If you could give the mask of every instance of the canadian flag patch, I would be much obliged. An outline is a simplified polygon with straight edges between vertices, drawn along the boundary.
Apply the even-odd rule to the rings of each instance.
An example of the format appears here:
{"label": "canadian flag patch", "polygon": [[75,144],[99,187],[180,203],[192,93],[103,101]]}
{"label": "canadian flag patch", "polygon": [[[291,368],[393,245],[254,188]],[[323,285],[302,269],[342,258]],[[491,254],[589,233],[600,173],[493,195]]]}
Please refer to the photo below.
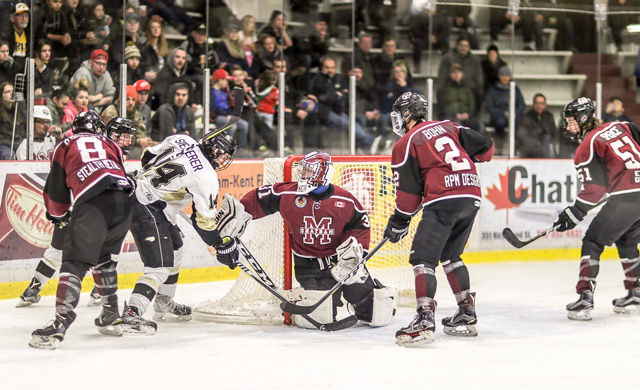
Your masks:
{"label": "canadian flag patch", "polygon": [[343,208],[345,207],[345,203],[341,201],[336,201],[335,204],[335,206],[339,208]]}

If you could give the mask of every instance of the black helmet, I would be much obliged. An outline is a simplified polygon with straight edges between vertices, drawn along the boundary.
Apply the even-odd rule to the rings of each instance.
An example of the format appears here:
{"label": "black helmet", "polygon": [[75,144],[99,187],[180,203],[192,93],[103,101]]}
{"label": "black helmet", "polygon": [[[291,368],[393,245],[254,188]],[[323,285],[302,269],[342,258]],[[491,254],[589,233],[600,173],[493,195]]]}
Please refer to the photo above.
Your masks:
{"label": "black helmet", "polygon": [[428,102],[425,96],[416,92],[405,92],[393,104],[391,116],[393,131],[400,136],[403,136],[407,130],[404,126],[412,120],[423,121],[427,119]]}
{"label": "black helmet", "polygon": [[219,171],[227,168],[233,160],[233,156],[237,150],[237,146],[236,142],[232,136],[225,132],[223,132],[213,137],[205,137],[198,143],[202,151],[207,157],[216,171]]}
{"label": "black helmet", "polygon": [[569,134],[570,138],[574,139],[578,139],[582,138],[584,132],[593,121],[595,121],[595,103],[590,98],[584,97],[580,97],[569,102],[565,107],[562,113],[563,121],[561,128],[568,131],[566,122],[567,118],[574,118],[580,129],[580,134]]}
{"label": "black helmet", "polygon": [[73,133],[76,134],[86,132],[101,135],[105,135],[105,126],[100,117],[98,113],[92,110],[89,110],[78,113],[74,119],[73,124]]}
{"label": "black helmet", "polygon": [[[115,117],[110,120],[106,127],[106,136],[119,145],[122,149],[125,155],[129,154],[135,146],[136,127],[132,121],[125,118]],[[132,135],[128,138],[120,138],[126,134]]]}

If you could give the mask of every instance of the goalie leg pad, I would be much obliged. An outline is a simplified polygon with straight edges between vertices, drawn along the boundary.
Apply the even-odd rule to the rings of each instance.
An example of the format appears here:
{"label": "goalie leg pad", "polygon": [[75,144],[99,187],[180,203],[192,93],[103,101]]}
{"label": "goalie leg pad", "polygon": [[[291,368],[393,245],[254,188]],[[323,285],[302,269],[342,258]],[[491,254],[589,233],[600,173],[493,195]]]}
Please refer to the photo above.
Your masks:
{"label": "goalie leg pad", "polygon": [[[314,305],[327,291],[309,290],[305,290],[302,288],[294,288],[291,290],[287,291],[289,300],[300,305]],[[333,316],[333,306],[332,299],[328,299],[310,314],[308,316],[321,323],[329,323],[334,321]],[[303,328],[318,329],[300,315],[293,315],[292,317],[294,325]]]}
{"label": "goalie leg pad", "polygon": [[392,320],[396,314],[398,298],[398,289],[394,287],[374,288],[373,295],[373,308],[372,319],[369,325],[373,327],[380,327],[388,325]]}

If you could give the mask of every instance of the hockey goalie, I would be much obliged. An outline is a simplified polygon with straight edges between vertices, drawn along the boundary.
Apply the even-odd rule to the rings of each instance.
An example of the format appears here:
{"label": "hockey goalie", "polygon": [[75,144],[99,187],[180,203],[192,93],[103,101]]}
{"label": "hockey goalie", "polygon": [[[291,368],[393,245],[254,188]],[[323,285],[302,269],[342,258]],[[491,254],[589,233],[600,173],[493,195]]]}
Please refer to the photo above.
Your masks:
{"label": "hockey goalie", "polygon": [[[301,288],[292,290],[293,299],[304,305],[313,304],[339,281],[354,269],[367,252],[370,240],[370,225],[367,213],[357,199],[348,191],[329,183],[332,167],[331,157],[327,153],[317,151],[308,154],[300,161],[301,177],[299,182],[283,182],[260,187],[246,194],[241,201],[247,213],[257,219],[279,212],[288,225],[293,255],[295,277]],[[371,277],[363,265],[333,296],[314,311],[311,315],[316,321],[327,322],[335,321],[338,307],[344,306],[341,295],[348,304],[347,308],[360,320],[372,326],[385,326],[393,319],[397,305],[397,288],[383,286],[378,280]],[[294,315],[293,320],[298,327],[316,328],[300,316]],[[235,263],[231,262],[228,266],[235,269]]]}

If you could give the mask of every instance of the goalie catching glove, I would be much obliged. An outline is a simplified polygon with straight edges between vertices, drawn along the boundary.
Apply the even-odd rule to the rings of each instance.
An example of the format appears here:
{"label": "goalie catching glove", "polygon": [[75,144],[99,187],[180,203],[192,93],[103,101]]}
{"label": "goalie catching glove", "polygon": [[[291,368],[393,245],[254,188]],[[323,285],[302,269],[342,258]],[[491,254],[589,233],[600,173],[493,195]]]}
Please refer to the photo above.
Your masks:
{"label": "goalie catching glove", "polygon": [[562,232],[573,229],[579,222],[583,220],[586,213],[580,211],[577,207],[573,206],[569,206],[562,211],[559,215],[557,220],[554,224],[554,226],[558,226],[557,231]]}
{"label": "goalie catching glove", "polygon": [[223,202],[215,218],[217,229],[221,237],[231,237],[233,238],[242,236],[249,222],[252,218],[251,214],[246,212],[243,204],[228,194],[223,195]]}
{"label": "goalie catching glove", "polygon": [[[355,237],[351,237],[341,244],[336,250],[338,261],[330,270],[333,277],[338,281],[339,281],[353,270],[363,258],[363,250],[362,246]],[[369,275],[363,264],[362,264],[357,272],[353,276],[346,280],[344,284],[348,285],[356,283],[364,283],[367,279]]]}
{"label": "goalie catching glove", "polygon": [[236,268],[236,264],[238,260],[239,254],[235,239],[228,237],[224,237],[221,244],[215,246],[217,254],[216,256],[218,261],[222,264],[228,266],[232,270]]}

